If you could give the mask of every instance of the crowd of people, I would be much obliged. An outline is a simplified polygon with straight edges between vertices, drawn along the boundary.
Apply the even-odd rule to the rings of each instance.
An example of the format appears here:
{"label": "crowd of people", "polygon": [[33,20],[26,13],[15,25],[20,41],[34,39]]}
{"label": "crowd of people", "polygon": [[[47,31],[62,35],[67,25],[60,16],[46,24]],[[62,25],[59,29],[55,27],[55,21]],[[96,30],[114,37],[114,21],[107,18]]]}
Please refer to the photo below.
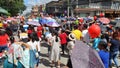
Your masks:
{"label": "crowd of people", "polygon": [[[105,27],[108,29],[104,32],[101,31],[101,34],[95,38],[91,38],[88,30],[91,25],[94,24],[101,25],[95,22],[97,21],[92,21],[92,23],[79,23],[75,24],[74,22],[69,24],[64,24],[63,26],[55,27],[49,27],[45,25],[36,26],[30,25],[28,25],[28,28],[24,28],[25,25],[24,21],[21,21],[18,26],[15,21],[4,23],[2,22],[6,22],[4,19],[1,19],[0,24],[0,52],[2,53],[2,57],[4,56],[5,58],[3,66],[5,68],[39,68],[40,58],[42,52],[41,51],[41,42],[44,41],[46,42],[48,49],[48,53],[47,55],[51,62],[50,66],[57,66],[57,68],[60,68],[60,58],[61,56],[66,54],[69,55],[68,63],[66,64],[66,68],[72,68],[72,63],[70,58],[75,45],[76,40],[82,41],[93,48],[94,49],[98,52],[100,58],[103,63],[105,68],[112,68],[112,60],[113,60],[116,67],[119,68],[119,64],[118,60],[120,48],[120,28],[118,27],[114,29],[110,27]],[[16,36],[20,39],[18,40],[17,41],[14,37],[14,35],[18,35]],[[55,65],[55,62],[57,62],[57,65]],[[14,34],[15,33],[17,34]]]}

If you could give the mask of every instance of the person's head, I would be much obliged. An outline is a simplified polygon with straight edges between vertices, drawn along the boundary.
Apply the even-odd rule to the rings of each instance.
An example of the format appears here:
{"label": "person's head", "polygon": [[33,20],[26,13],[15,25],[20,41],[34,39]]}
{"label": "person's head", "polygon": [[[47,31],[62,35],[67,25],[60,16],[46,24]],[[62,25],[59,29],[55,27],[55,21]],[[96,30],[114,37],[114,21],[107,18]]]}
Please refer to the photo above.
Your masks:
{"label": "person's head", "polygon": [[36,41],[40,41],[39,40],[37,33],[34,32],[29,35],[29,39],[33,41],[32,42]]}
{"label": "person's head", "polygon": [[87,29],[88,27],[87,23],[86,25],[85,23],[83,26],[83,29]]}
{"label": "person's head", "polygon": [[105,38],[105,34],[102,34],[101,37],[101,39],[104,39]]}
{"label": "person's head", "polygon": [[119,39],[119,33],[118,32],[114,32],[112,36],[114,40],[115,39]]}
{"label": "person's head", "polygon": [[74,25],[74,29],[78,29],[78,25]]}
{"label": "person's head", "polygon": [[52,35],[53,36],[55,36],[55,41],[58,42],[58,33],[57,32],[53,32]]}
{"label": "person's head", "polygon": [[14,43],[15,39],[12,35],[10,38],[10,42],[13,43]]}
{"label": "person's head", "polygon": [[100,41],[98,47],[100,50],[106,50],[107,52],[107,43],[103,41]]}
{"label": "person's head", "polygon": [[0,35],[5,35],[5,30],[3,29],[0,30]]}

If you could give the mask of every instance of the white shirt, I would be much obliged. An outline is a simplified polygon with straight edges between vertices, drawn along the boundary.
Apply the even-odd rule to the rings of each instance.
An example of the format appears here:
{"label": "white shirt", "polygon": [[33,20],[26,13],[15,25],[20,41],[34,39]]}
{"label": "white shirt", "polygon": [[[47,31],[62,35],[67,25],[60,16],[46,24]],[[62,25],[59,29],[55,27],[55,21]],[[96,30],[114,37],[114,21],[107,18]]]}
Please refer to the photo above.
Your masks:
{"label": "white shirt", "polygon": [[40,47],[41,49],[40,45],[40,41],[35,41],[35,45],[36,44],[38,48],[38,52],[40,52]]}
{"label": "white shirt", "polygon": [[37,50],[36,46],[37,46],[36,42],[35,42],[30,41],[26,43],[29,45],[30,45],[30,50]]}
{"label": "white shirt", "polygon": [[82,31],[83,41],[85,41],[86,43],[90,43],[90,38],[88,32],[88,30],[84,30]]}

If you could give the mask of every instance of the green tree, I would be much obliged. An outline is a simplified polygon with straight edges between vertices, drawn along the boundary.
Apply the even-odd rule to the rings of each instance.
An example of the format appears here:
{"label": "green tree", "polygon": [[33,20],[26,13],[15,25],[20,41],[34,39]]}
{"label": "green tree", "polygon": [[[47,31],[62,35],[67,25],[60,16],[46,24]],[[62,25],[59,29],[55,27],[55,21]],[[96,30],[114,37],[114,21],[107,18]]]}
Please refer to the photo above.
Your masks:
{"label": "green tree", "polygon": [[22,0],[0,0],[0,6],[5,9],[13,16],[13,15],[17,15],[18,13],[26,8],[24,4],[24,1]]}

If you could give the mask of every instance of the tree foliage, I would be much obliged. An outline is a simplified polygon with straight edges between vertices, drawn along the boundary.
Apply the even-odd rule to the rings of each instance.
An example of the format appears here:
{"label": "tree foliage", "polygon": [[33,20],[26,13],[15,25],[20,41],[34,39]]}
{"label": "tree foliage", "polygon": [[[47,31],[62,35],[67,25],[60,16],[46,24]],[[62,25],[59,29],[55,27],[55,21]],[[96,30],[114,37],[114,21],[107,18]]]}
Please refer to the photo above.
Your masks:
{"label": "tree foliage", "polygon": [[12,15],[16,15],[21,11],[25,9],[24,1],[22,0],[0,0],[0,6],[5,9]]}

